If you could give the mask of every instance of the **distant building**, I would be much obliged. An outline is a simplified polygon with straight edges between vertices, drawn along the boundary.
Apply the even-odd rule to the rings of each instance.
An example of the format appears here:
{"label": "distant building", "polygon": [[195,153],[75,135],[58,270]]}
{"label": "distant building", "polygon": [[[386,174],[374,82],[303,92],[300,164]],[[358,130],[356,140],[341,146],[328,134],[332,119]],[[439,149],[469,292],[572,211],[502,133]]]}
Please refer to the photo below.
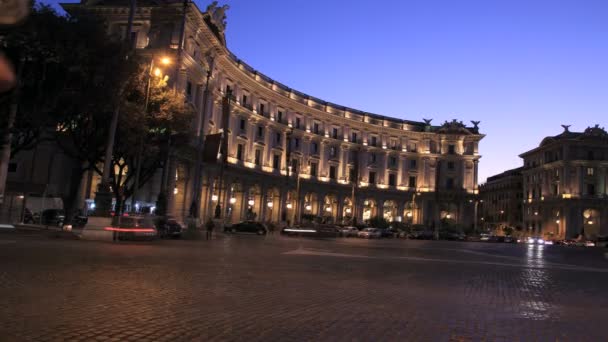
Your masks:
{"label": "distant building", "polygon": [[524,161],[524,166],[522,171],[524,200],[523,217],[524,224],[530,233],[545,237],[572,238],[581,234],[589,238],[593,238],[599,235],[608,235],[608,191],[607,187],[608,167],[608,133],[597,125],[582,132],[571,132],[566,125],[562,134],[544,138],[538,147],[519,155]]}
{"label": "distant building", "polygon": [[523,229],[522,210],[523,190],[522,167],[510,170],[497,175],[489,177],[485,184],[480,185],[479,190],[480,195],[479,216],[479,222],[484,230],[499,232],[505,227],[510,227],[519,230]]}

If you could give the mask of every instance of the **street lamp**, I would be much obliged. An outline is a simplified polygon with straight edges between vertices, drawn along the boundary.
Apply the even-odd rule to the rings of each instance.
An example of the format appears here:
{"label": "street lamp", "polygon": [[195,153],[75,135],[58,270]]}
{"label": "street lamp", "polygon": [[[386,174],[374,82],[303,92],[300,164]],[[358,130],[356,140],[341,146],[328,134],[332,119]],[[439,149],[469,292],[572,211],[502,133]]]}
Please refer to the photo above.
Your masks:
{"label": "street lamp", "polygon": [[[202,157],[204,140],[205,126],[204,124],[206,119],[209,94],[209,82],[213,72],[214,64],[214,55],[207,55],[208,68],[206,78],[205,89],[203,95],[203,106],[199,122],[199,125],[197,133],[198,137],[197,142],[197,150],[193,184],[194,192],[190,210],[190,216],[194,218],[199,218],[200,202],[200,193],[202,173]],[[226,154],[226,151],[221,152]],[[227,127],[223,128],[227,130]],[[218,208],[216,208],[217,213]]]}
{"label": "street lamp", "polygon": [[[290,200],[289,184],[289,180],[291,173],[291,164],[290,166],[291,158],[291,139],[293,132],[293,128],[288,127],[286,131],[286,139],[285,143],[286,145],[286,154],[285,173],[286,179],[285,177],[286,198],[287,196],[286,203]],[[282,209],[281,217],[282,221],[287,221],[287,209],[288,209],[286,204]]]}
{"label": "street lamp", "polygon": [[[158,77],[162,77],[162,71],[159,67],[154,68],[154,64],[155,59],[153,57],[150,62],[149,70],[147,74],[147,81],[145,98],[144,107],[144,114],[148,115],[147,114],[149,103],[150,94],[151,88],[151,82],[152,76]],[[137,191],[139,187],[139,183],[142,163],[143,145],[143,136],[139,142],[138,150],[137,163],[136,173],[134,183],[134,188],[131,197],[131,207],[135,207],[134,206],[136,199]],[[160,64],[165,66],[171,64],[171,58],[164,56],[160,58]]]}

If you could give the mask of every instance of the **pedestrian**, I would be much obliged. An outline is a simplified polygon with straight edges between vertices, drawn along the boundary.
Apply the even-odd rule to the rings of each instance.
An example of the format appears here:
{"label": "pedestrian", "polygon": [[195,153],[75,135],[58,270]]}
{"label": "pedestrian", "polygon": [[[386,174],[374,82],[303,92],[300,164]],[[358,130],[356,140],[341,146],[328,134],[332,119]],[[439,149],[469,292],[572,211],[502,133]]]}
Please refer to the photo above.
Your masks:
{"label": "pedestrian", "polygon": [[205,224],[206,230],[206,240],[208,240],[212,239],[212,233],[215,226],[215,225],[210,216]]}

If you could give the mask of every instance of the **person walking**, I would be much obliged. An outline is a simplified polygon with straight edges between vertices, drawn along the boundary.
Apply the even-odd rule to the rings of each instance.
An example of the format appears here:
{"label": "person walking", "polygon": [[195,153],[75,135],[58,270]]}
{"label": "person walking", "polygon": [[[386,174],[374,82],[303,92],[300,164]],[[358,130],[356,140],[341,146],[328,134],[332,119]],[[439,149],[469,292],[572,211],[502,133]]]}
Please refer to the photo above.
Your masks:
{"label": "person walking", "polygon": [[211,218],[208,218],[207,222],[205,223],[206,231],[206,240],[208,240],[212,239],[212,233],[215,226],[215,225]]}

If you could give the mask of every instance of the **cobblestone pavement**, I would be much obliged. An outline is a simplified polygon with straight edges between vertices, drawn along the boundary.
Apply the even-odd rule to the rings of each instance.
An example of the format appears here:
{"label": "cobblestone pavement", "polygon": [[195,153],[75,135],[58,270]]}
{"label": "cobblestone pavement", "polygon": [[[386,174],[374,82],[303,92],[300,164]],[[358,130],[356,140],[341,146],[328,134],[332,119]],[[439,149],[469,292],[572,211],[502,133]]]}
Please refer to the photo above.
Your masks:
{"label": "cobblestone pavement", "polygon": [[53,239],[33,234],[0,234],[0,341],[95,340],[124,341],[213,341],[220,340],[243,341],[480,341],[606,341],[608,309],[608,262],[602,249],[480,243],[386,240],[373,241],[354,239],[324,240],[239,235],[224,237],[211,241],[158,241],[150,243],[107,243]]}

